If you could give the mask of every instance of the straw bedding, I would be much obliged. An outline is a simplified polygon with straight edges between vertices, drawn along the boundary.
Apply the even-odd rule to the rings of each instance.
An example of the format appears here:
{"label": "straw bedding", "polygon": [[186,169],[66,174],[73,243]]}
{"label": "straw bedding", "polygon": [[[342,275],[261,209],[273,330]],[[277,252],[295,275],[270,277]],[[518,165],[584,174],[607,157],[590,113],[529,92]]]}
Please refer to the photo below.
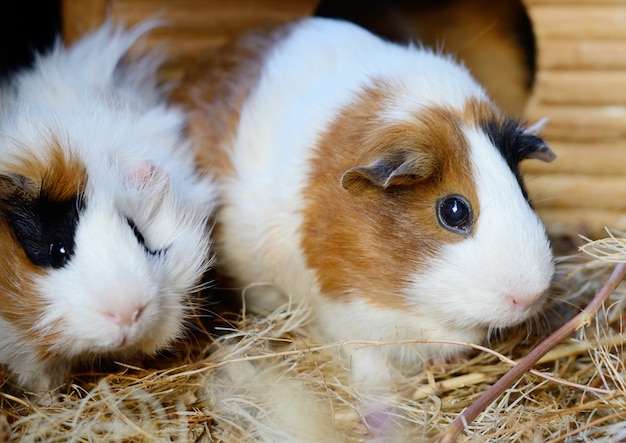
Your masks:
{"label": "straw bedding", "polygon": [[[97,373],[77,374],[55,401],[30,402],[13,391],[6,373],[0,397],[0,441],[102,441],[293,442],[424,441],[441,431],[511,366],[504,359],[520,359],[554,328],[579,311],[606,279],[616,261],[626,261],[626,241],[612,237],[584,246],[592,256],[582,253],[560,261],[549,306],[541,317],[517,328],[494,333],[484,348],[476,347],[466,361],[426,366],[417,372],[398,378],[395,396],[386,407],[389,433],[387,438],[371,438],[356,411],[355,405],[370,402],[350,387],[346,361],[341,352],[344,343],[316,343],[307,307],[288,305],[262,316],[247,312],[228,321],[198,323],[194,334],[169,354],[128,365],[116,364]],[[540,372],[527,374],[468,426],[460,441],[536,441],[557,442],[626,440],[626,388],[624,360],[623,301],[626,289],[620,286],[593,321],[544,357],[535,369]]]}

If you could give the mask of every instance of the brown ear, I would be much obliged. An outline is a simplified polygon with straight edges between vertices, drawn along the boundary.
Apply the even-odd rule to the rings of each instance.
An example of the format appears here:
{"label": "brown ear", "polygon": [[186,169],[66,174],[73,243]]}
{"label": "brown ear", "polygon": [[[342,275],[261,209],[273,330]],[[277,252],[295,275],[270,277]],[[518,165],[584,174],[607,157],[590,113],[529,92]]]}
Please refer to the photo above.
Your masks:
{"label": "brown ear", "polygon": [[422,151],[401,151],[393,154],[382,156],[367,166],[360,166],[349,169],[342,176],[341,183],[344,188],[357,196],[370,189],[386,189],[393,186],[407,186],[425,180],[433,174],[437,168],[437,164],[432,156]]}

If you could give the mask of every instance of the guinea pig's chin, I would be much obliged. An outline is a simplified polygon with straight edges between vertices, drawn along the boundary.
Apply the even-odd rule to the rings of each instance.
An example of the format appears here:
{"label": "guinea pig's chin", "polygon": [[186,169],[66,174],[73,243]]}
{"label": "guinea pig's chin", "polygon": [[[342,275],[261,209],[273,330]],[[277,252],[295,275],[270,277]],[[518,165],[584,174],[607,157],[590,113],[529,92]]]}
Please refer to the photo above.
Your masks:
{"label": "guinea pig's chin", "polygon": [[163,336],[157,338],[149,335],[144,335],[141,337],[128,338],[124,341],[120,341],[118,346],[112,346],[106,350],[114,354],[139,355],[148,355],[153,354],[169,346],[175,339],[178,334],[173,334],[167,337]]}
{"label": "guinea pig's chin", "polygon": [[547,290],[543,293],[522,300],[508,294],[495,291],[466,289],[462,290],[452,291],[443,288],[427,291],[414,285],[407,297],[412,310],[416,316],[423,316],[425,311],[430,314],[430,318],[450,327],[464,330],[481,329],[499,329],[517,325],[540,313],[547,299]]}
{"label": "guinea pig's chin", "polygon": [[479,325],[493,329],[502,329],[518,325],[540,314],[545,304],[547,298],[546,294],[542,294],[528,306],[522,306],[510,301],[509,296],[499,296],[500,300],[481,310],[477,309],[468,316]]}
{"label": "guinea pig's chin", "polygon": [[169,332],[151,330],[139,331],[119,331],[98,337],[94,337],[88,340],[81,340],[77,342],[77,348],[82,349],[81,354],[96,355],[132,355],[153,354],[158,351],[167,347],[181,334],[177,327]]}

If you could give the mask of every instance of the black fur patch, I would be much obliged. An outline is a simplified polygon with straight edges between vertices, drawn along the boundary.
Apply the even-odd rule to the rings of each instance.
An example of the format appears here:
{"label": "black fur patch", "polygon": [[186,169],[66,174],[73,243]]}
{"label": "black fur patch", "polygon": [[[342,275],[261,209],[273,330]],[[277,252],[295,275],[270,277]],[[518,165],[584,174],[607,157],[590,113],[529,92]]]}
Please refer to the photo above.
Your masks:
{"label": "black fur patch", "polygon": [[8,225],[27,256],[34,265],[44,267],[61,267],[73,256],[75,232],[84,203],[79,195],[64,201],[56,201],[47,196],[45,192],[40,190],[33,196],[28,188],[29,181],[22,176],[1,176],[3,182],[2,191],[0,195],[0,209]]}
{"label": "black fur patch", "polygon": [[519,167],[520,162],[545,146],[545,142],[539,137],[524,132],[524,128],[518,121],[510,119],[499,119],[497,120],[490,120],[481,122],[480,127],[500,153],[517,179],[524,196],[528,201],[528,194],[521,175]]}

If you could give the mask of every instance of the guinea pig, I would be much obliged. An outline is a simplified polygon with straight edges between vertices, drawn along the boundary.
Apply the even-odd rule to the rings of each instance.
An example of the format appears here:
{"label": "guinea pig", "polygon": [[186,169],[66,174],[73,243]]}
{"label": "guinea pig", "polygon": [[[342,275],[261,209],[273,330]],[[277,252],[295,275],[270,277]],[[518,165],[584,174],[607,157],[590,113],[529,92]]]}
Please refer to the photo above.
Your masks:
{"label": "guinea pig", "polygon": [[159,351],[183,335],[185,321],[192,312],[191,294],[210,265],[209,219],[217,195],[213,183],[198,174],[190,144],[184,135],[185,117],[181,110],[166,105],[166,92],[157,82],[158,55],[127,55],[129,48],[154,25],[145,23],[127,31],[108,22],[67,49],[59,41],[49,53],[37,56],[32,67],[17,74],[0,87],[0,361],[16,374],[17,383],[30,392],[48,391],[59,386],[75,366],[106,358],[125,359]]}
{"label": "guinea pig", "polygon": [[310,300],[318,325],[329,340],[357,342],[411,340],[416,344],[398,343],[386,346],[351,346],[350,353],[354,383],[378,384],[389,381],[391,367],[419,366],[423,361],[458,357],[468,348],[428,342],[433,339],[480,343],[491,329],[518,324],[540,310],[554,272],[554,260],[546,230],[531,207],[518,165],[526,157],[552,161],[554,154],[534,130],[500,113],[468,71],[449,57],[420,46],[403,46],[388,42],[351,23],[331,19],[307,18],[271,29],[246,33],[189,71],[172,96],[190,113],[188,130],[201,168],[216,179],[218,198],[214,235],[216,267],[245,289],[247,304],[268,308],[281,299]]}

